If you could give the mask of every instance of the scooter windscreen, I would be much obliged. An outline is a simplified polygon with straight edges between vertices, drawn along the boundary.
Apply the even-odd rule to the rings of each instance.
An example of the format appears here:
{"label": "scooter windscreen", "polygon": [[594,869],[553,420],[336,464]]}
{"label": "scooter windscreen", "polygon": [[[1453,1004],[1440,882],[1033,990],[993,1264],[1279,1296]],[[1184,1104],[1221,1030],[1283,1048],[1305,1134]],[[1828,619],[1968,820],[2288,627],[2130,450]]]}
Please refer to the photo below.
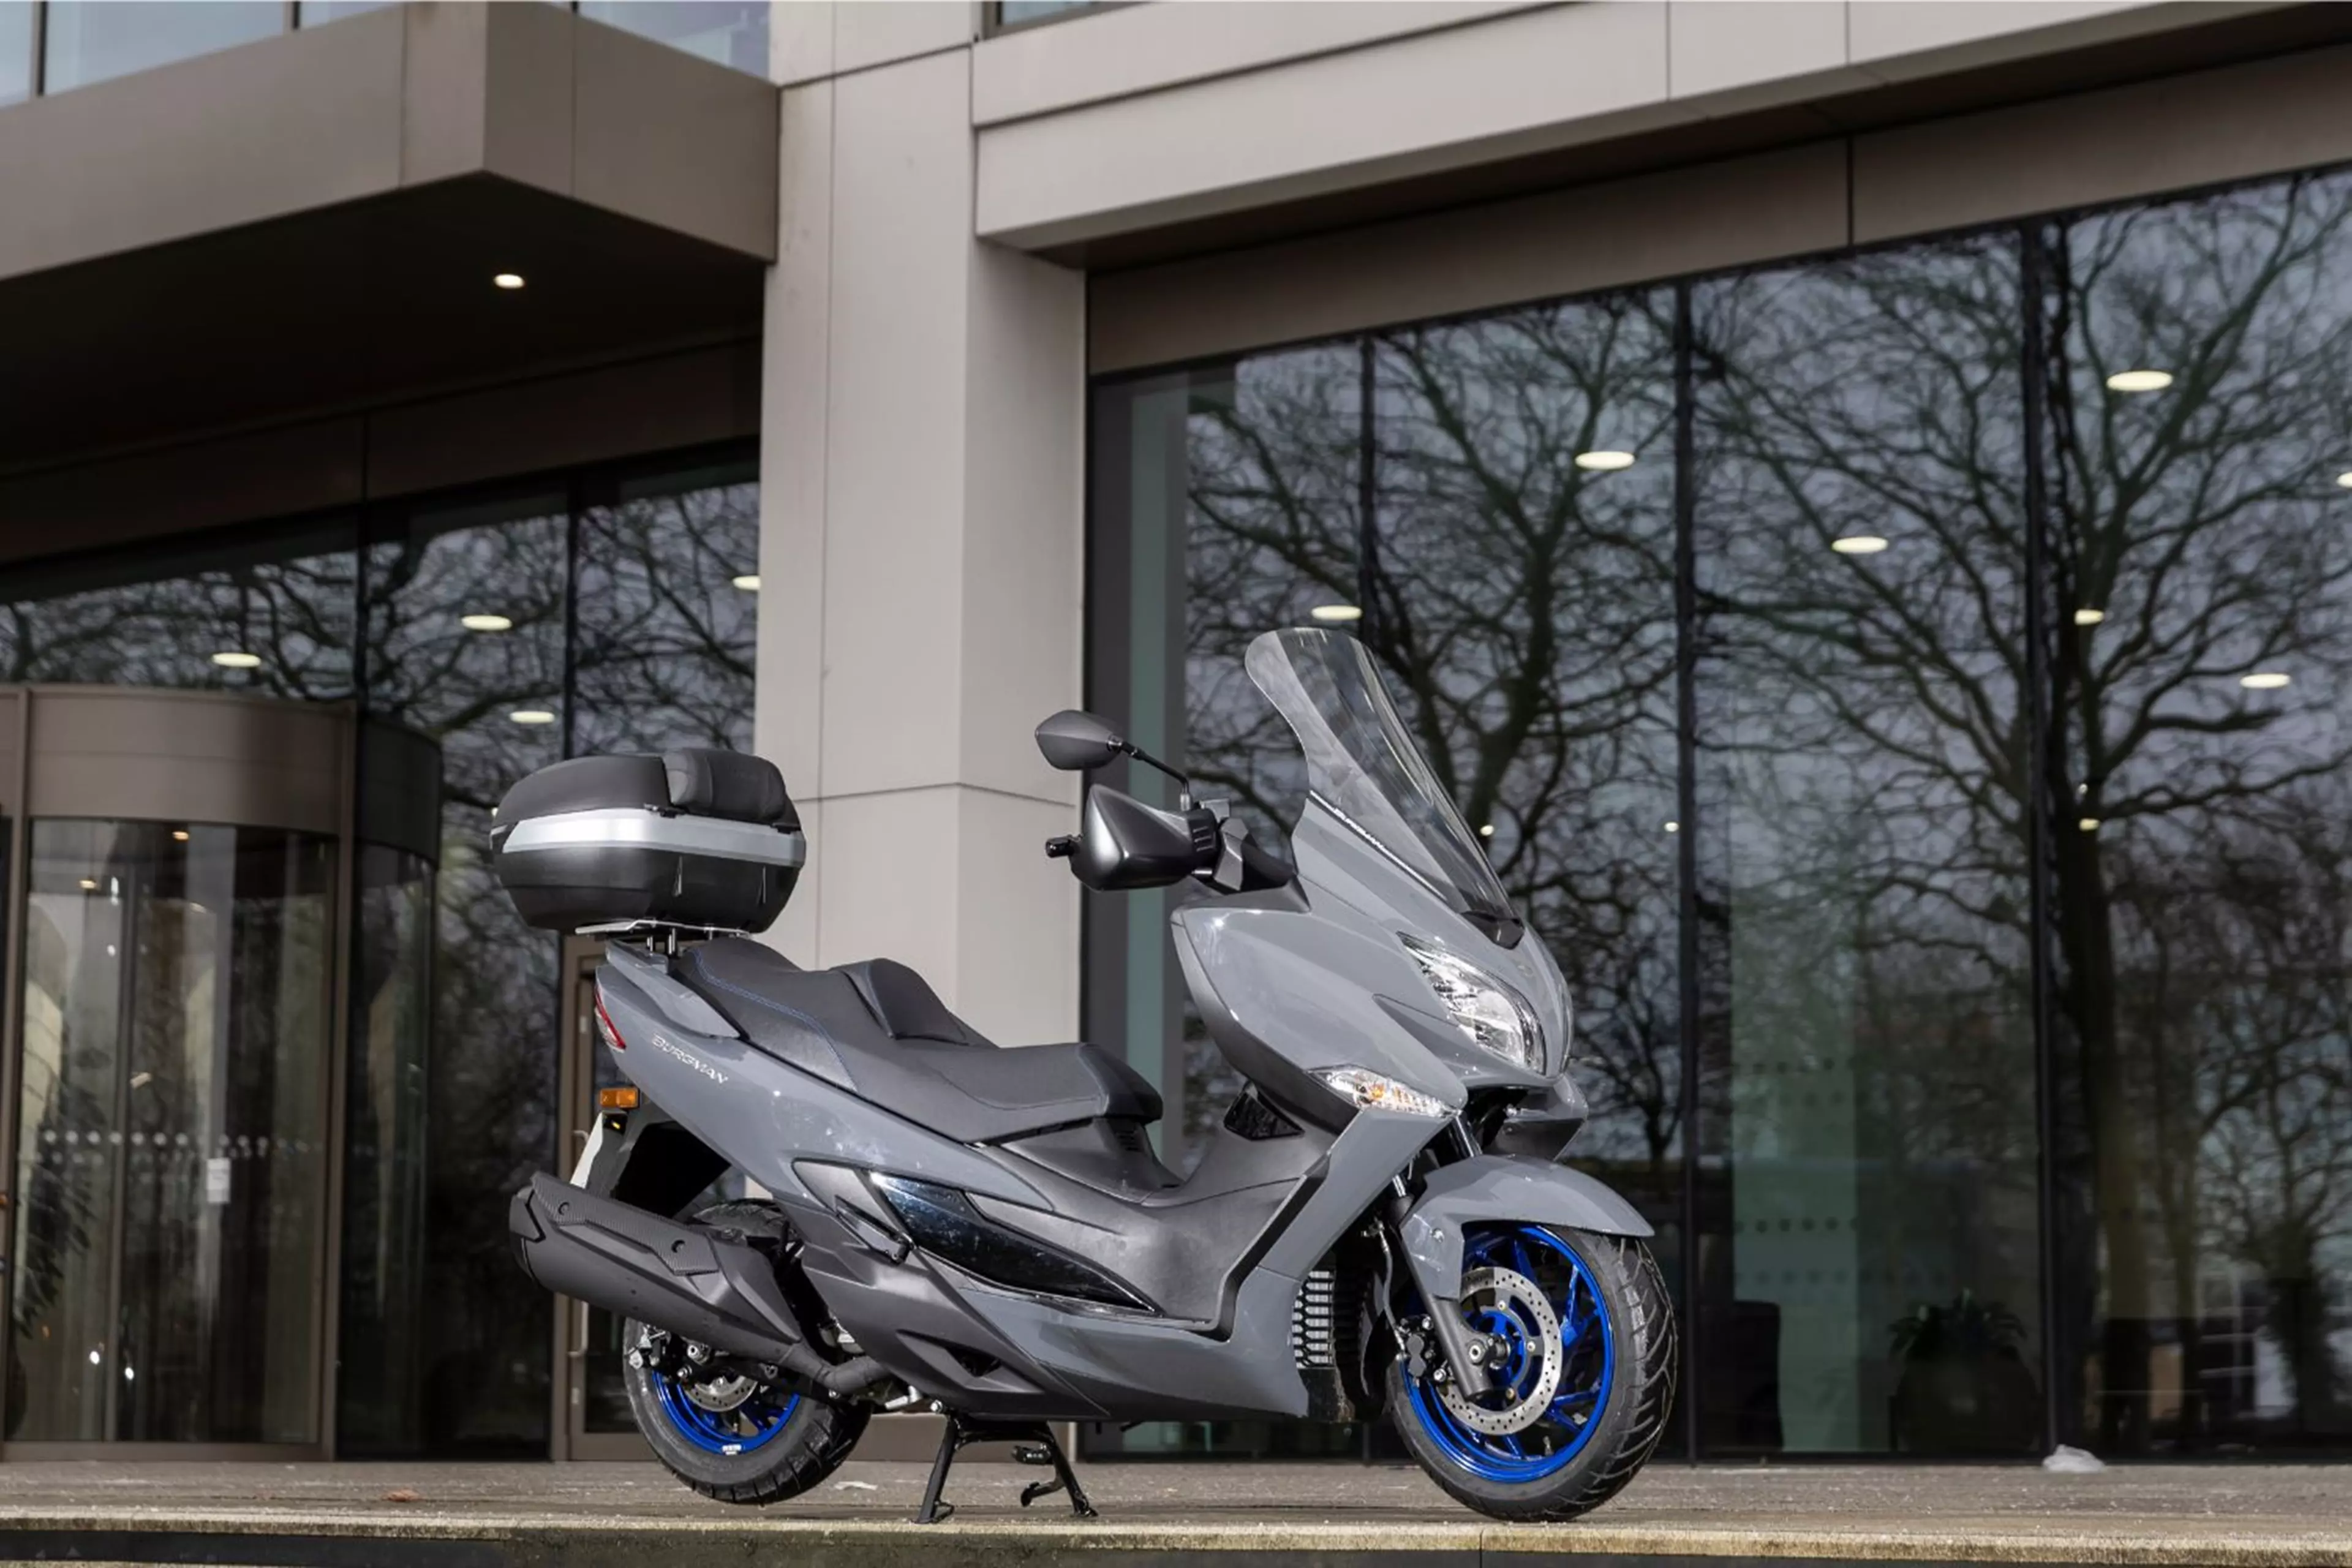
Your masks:
{"label": "scooter windscreen", "polygon": [[1262,634],[1247,648],[1246,669],[1261,691],[1290,724],[1305,753],[1310,795],[1503,947],[1517,945],[1526,929],[1477,842],[1411,736],[1360,642],[1344,634],[1295,627]]}

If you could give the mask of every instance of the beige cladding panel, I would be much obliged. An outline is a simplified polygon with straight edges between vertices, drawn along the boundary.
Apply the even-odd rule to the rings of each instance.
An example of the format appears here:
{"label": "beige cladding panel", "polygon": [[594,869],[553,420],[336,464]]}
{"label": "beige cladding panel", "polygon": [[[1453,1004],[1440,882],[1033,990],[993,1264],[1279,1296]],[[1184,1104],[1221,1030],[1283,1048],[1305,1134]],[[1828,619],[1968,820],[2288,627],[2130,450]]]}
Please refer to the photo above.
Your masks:
{"label": "beige cladding panel", "polygon": [[766,258],[774,255],[775,90],[761,79],[545,5],[414,5],[391,8],[178,61],[0,110],[0,279],[82,262],[471,174],[490,174]]}
{"label": "beige cladding panel", "polygon": [[1090,290],[1090,370],[1126,371],[1391,324],[1663,279],[2352,161],[2352,46],[2342,46],[1468,208],[1097,276]]}
{"label": "beige cladding panel", "polygon": [[399,184],[403,123],[401,17],[387,12],[209,55],[0,110],[0,277],[13,276],[387,191]]}
{"label": "beige cladding panel", "polygon": [[2352,45],[1951,119],[1855,138],[1853,162],[1853,226],[1858,244],[2230,182],[2352,159]]}
{"label": "beige cladding panel", "polygon": [[1832,248],[1846,240],[1844,143],[1822,143],[1287,243],[1097,277],[1091,293],[1090,364],[1097,373],[1134,369],[1270,344],[1583,292]]}
{"label": "beige cladding panel", "polygon": [[343,759],[352,716],[341,707],[148,689],[36,687],[34,696],[27,810],[29,816],[180,821],[279,827],[333,836],[341,830]]}
{"label": "beige cladding panel", "polygon": [[975,224],[981,237],[1028,249],[1066,244],[1633,134],[1699,117],[1668,99],[1665,7],[1599,3],[1511,13],[1477,23],[1125,99],[1072,112],[992,126],[980,137]]}
{"label": "beige cladding panel", "polygon": [[714,71],[710,63],[680,49],[658,47],[615,29],[584,25],[572,29],[571,195],[583,201],[750,254],[773,258],[777,237],[778,93],[768,83],[741,72]]}

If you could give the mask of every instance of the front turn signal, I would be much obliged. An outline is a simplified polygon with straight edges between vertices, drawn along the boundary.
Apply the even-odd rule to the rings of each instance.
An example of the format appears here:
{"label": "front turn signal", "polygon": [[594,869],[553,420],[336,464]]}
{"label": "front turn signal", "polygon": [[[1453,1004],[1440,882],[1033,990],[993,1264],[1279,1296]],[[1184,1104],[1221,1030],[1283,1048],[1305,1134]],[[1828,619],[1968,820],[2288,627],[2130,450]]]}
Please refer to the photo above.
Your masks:
{"label": "front turn signal", "polygon": [[1394,1079],[1357,1066],[1314,1069],[1314,1076],[1344,1100],[1360,1109],[1386,1110],[1423,1117],[1443,1118],[1454,1114],[1441,1100]]}
{"label": "front turn signal", "polygon": [[598,1106],[602,1110],[626,1110],[635,1109],[639,1103],[639,1090],[634,1086],[603,1088],[598,1090]]}

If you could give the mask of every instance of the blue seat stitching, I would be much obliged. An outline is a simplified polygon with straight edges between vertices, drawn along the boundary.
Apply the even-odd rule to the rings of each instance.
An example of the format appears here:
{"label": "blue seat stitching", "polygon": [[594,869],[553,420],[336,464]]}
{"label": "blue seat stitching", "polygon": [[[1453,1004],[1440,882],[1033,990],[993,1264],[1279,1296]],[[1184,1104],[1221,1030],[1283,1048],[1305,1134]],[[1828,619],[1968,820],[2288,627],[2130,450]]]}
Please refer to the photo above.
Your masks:
{"label": "blue seat stitching", "polygon": [[820,1022],[802,1010],[776,1001],[723,979],[710,971],[699,949],[693,954],[696,967],[710,984],[753,1003],[800,1021],[815,1033],[845,1077],[854,1079],[835,1040]]}

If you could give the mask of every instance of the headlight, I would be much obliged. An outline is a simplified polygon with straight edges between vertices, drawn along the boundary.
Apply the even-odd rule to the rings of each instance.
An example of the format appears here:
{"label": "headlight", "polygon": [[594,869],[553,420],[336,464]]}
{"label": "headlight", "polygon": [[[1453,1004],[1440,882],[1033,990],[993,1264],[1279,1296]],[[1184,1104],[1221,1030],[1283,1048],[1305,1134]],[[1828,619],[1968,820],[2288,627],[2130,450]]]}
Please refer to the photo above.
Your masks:
{"label": "headlight", "polygon": [[1454,1022],[1477,1046],[1515,1065],[1536,1071],[1542,1066],[1542,1044],[1532,1009],[1516,990],[1449,951],[1402,934],[1400,939],[1423,973]]}
{"label": "headlight", "polygon": [[1432,1118],[1445,1118],[1454,1112],[1435,1098],[1366,1068],[1350,1066],[1313,1070],[1315,1076],[1341,1097],[1360,1109],[1375,1109]]}

